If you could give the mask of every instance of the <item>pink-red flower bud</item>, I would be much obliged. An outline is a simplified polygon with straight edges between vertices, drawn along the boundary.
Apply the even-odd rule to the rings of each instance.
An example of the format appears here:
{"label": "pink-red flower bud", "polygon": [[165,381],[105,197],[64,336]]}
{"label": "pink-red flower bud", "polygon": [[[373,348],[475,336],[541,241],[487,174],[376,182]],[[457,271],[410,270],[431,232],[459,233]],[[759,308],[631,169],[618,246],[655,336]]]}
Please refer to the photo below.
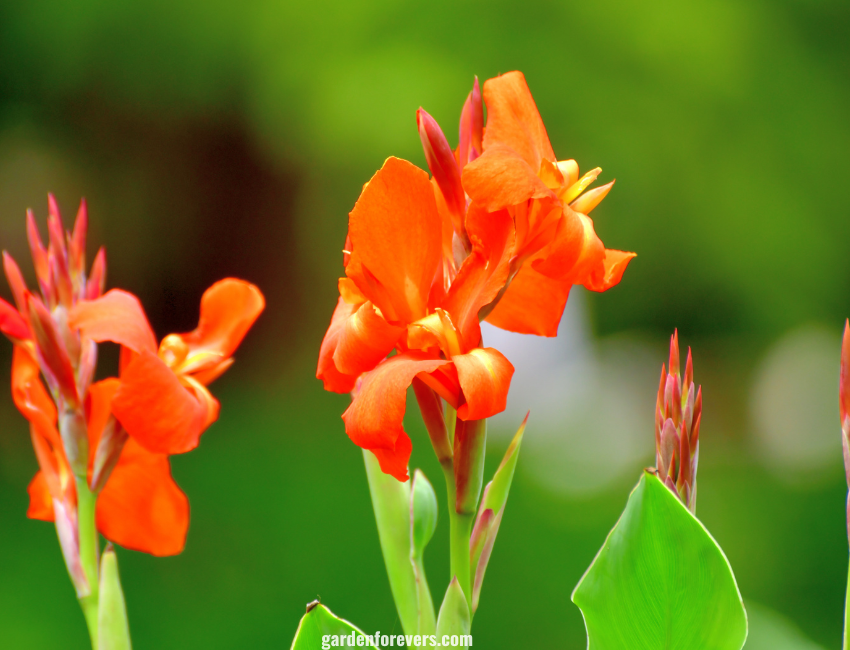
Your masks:
{"label": "pink-red flower bud", "polygon": [[468,96],[462,110],[459,131],[459,165],[461,169],[468,163],[474,161],[483,151],[483,126],[484,120],[482,96],[477,75],[472,90]]}
{"label": "pink-red flower bud", "polygon": [[433,177],[439,188],[451,216],[454,229],[462,241],[467,241],[464,226],[464,219],[466,212],[466,200],[461,181],[460,170],[451,148],[438,124],[423,108],[417,110],[417,124],[427,163]]}

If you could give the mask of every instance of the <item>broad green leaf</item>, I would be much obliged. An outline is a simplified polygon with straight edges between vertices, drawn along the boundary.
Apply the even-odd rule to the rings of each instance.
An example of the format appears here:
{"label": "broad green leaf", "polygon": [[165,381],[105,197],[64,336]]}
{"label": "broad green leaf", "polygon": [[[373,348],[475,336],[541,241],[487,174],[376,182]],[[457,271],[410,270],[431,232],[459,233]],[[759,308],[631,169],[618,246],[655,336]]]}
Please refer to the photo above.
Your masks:
{"label": "broad green leaf", "polygon": [[438,507],[434,489],[422,471],[418,469],[414,472],[410,497],[411,501],[410,561],[413,566],[417,592],[417,626],[416,633],[421,635],[434,633],[436,625],[434,607],[425,572],[423,560],[424,549],[432,538],[436,528]]}
{"label": "broad green leaf", "polygon": [[436,633],[438,639],[445,635],[465,635],[470,633],[471,623],[470,614],[465,595],[456,578],[452,578],[440,609],[436,627]]}
{"label": "broad green leaf", "polygon": [[733,573],[723,552],[705,528],[653,473],[644,472],[620,519],[573,593],[572,600],[582,610],[589,639],[588,650],[741,650],[747,635],[746,615]]}
{"label": "broad green leaf", "polygon": [[484,577],[492,550],[499,528],[511,485],[528,417],[526,415],[491,482],[486,486],[470,541],[471,565],[473,580],[472,608],[473,614],[477,609]]}
{"label": "broad green leaf", "polygon": [[110,543],[103,552],[100,567],[99,601],[98,606],[98,650],[131,650],[131,644],[125,602],[119,576],[116,554]]}
{"label": "broad green leaf", "polygon": [[379,539],[393,596],[403,629],[407,634],[415,634],[418,627],[418,596],[417,583],[411,556],[411,520],[410,516],[411,500],[411,489],[410,481],[402,483],[393,477],[383,473],[375,456],[369,450],[363,450],[369,487],[379,535]]}
{"label": "broad green leaf", "polygon": [[[290,650],[318,650],[322,648],[336,647],[342,645],[341,641],[335,641],[331,637],[346,637],[345,645],[369,648],[377,650],[374,637],[367,635],[347,621],[337,617],[323,605],[315,601],[307,606],[307,612],[301,619]],[[365,645],[356,644],[358,637],[365,637]]]}

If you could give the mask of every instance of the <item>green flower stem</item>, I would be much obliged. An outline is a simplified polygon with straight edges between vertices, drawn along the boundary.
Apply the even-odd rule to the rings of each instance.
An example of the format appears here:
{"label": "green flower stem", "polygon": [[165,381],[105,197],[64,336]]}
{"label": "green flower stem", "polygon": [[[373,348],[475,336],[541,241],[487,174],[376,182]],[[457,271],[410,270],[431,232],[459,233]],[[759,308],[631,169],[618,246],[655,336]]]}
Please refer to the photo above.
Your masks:
{"label": "green flower stem", "polygon": [[463,592],[471,612],[471,592],[470,547],[470,539],[474,515],[458,513],[456,509],[456,486],[453,465],[450,460],[442,463],[446,482],[449,519],[450,527],[450,560],[452,577],[456,578]]}
{"label": "green flower stem", "polygon": [[850,623],[850,571],[848,571],[847,578],[847,595],[844,600],[844,645],[842,646],[843,650],[850,650],[850,625],[847,624]]}
{"label": "green flower stem", "polygon": [[95,510],[97,495],[90,491],[86,477],[76,477],[77,502],[78,508],[79,543],[81,563],[89,585],[90,591],[89,595],[79,599],[86,620],[94,650],[98,648],[98,604],[99,600],[98,539],[95,518]]}

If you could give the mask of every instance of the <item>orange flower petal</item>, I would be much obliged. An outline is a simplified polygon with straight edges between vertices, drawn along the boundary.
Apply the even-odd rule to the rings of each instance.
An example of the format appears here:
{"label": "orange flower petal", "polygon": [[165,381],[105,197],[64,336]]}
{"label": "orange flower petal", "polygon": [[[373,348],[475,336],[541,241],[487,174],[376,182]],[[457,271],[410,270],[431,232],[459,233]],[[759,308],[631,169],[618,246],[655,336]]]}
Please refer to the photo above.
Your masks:
{"label": "orange flower petal", "polygon": [[14,307],[4,300],[0,299],[0,331],[8,337],[14,340],[23,340],[31,338],[30,330],[27,323],[18,311]]}
{"label": "orange flower petal", "polygon": [[408,435],[403,431],[397,439],[394,448],[391,450],[379,448],[375,448],[371,450],[375,455],[379,462],[382,471],[387,474],[390,475],[403,482],[409,479],[408,470],[408,464],[412,449],[412,443]]}
{"label": "orange flower petal", "polygon": [[94,300],[82,300],[72,308],[69,315],[69,327],[80,330],[83,336],[98,342],[111,341],[127,347],[136,352],[146,351],[156,351],[157,347],[155,337],[139,300],[133,295],[122,290],[112,289],[101,297]]}
{"label": "orange flower petal", "polygon": [[350,215],[349,235],[354,248],[345,272],[382,313],[388,322],[405,324],[413,322],[426,314],[427,302],[432,283],[441,260],[441,219],[437,211],[434,193],[427,173],[406,161],[391,157],[366,185]]}
{"label": "orange flower petal", "polygon": [[489,323],[505,330],[525,334],[532,334],[540,336],[555,337],[572,284],[569,280],[565,281],[556,281],[535,271],[530,264],[526,264],[520,270],[495,308],[485,320]]}
{"label": "orange flower petal", "polygon": [[531,262],[534,269],[540,273],[556,280],[570,279],[573,284],[583,284],[585,277],[603,262],[605,254],[604,246],[596,234],[591,219],[585,215],[574,211],[568,207],[564,207],[558,229],[553,241],[540,251]]}
{"label": "orange flower petal", "polygon": [[391,325],[379,314],[371,303],[367,302],[347,318],[343,326],[333,358],[336,367],[342,374],[357,376],[372,369],[394,349],[401,335],[405,331],[404,327]]}
{"label": "orange flower petal", "polygon": [[382,362],[373,370],[365,374],[351,404],[343,415],[346,432],[355,444],[376,453],[383,471],[394,476],[401,481],[407,480],[407,463],[410,453],[410,443],[403,428],[407,388],[418,373],[428,373],[451,362],[440,359],[429,358],[423,354],[415,352],[406,352],[389,358]]}
{"label": "orange flower petal", "polygon": [[151,452],[170,454],[182,453],[195,448],[204,429],[207,418],[207,408],[188,390],[183,386],[175,374],[153,352],[143,351],[128,364],[121,376],[121,385],[113,399],[112,412],[130,436]]}
{"label": "orange flower petal", "polygon": [[25,418],[35,426],[41,435],[45,436],[51,443],[61,445],[61,441],[55,426],[57,418],[56,408],[53,401],[48,394],[39,377],[40,370],[36,361],[26,349],[20,346],[14,346],[12,366],[12,395],[15,405]]}
{"label": "orange flower petal", "polygon": [[45,521],[54,521],[54,511],[52,497],[43,471],[39,470],[34,477],[27,488],[30,500],[27,512],[27,518]]}
{"label": "orange flower petal", "polygon": [[86,398],[86,405],[87,433],[90,449],[90,461],[94,459],[94,454],[102,432],[112,414],[111,409],[114,397],[121,384],[120,380],[116,378],[108,378],[90,385]]}
{"label": "orange flower petal", "polygon": [[228,278],[215,283],[206,290],[201,300],[199,324],[195,330],[179,336],[189,347],[190,355],[200,352],[210,352],[218,354],[223,358],[230,357],[265,307],[264,297],[257,287],[250,283],[232,278]]}
{"label": "orange flower petal", "polygon": [[466,217],[466,228],[474,249],[463,263],[445,301],[445,308],[451,316],[456,327],[460,332],[466,350],[478,346],[481,338],[478,315],[480,309],[494,300],[508,279],[514,242],[513,221],[507,211],[489,213],[472,203]]}
{"label": "orange flower petal", "polygon": [[517,70],[485,81],[483,90],[488,116],[483,142],[485,152],[496,143],[508,145],[525,159],[535,172],[540,169],[542,160],[555,161],[555,156],[542,120],[523,74]]}
{"label": "orange flower petal", "polygon": [[476,348],[467,354],[454,356],[452,360],[457,370],[459,382],[466,401],[457,410],[458,417],[463,420],[478,420],[490,417],[504,410],[506,406],[507,396],[514,368],[502,354],[493,348]]}
{"label": "orange flower petal", "polygon": [[600,292],[605,291],[619,283],[626,268],[629,263],[636,255],[634,252],[627,252],[611,249],[606,249],[603,264],[595,269],[584,282],[584,286],[590,290]]}
{"label": "orange flower petal", "polygon": [[342,331],[347,320],[358,306],[346,302],[342,297],[340,297],[332,317],[331,323],[326,333],[321,345],[317,369],[316,377],[323,381],[325,390],[340,393],[347,393],[353,390],[357,377],[356,375],[345,375],[338,370],[334,362],[334,356]]}
{"label": "orange flower petal", "polygon": [[169,460],[166,455],[151,453],[130,438],[126,444],[119,460],[98,499],[96,515],[98,528],[106,538],[126,548],[149,553],[156,556],[175,555],[183,550],[189,522],[189,500],[172,479]]}
{"label": "orange flower petal", "polygon": [[536,169],[531,167],[527,161],[517,152],[505,145],[496,143],[475,160],[464,167],[462,177],[464,189],[473,201],[482,204],[489,212],[520,204],[530,199],[547,197],[554,198],[555,194],[539,177]]}

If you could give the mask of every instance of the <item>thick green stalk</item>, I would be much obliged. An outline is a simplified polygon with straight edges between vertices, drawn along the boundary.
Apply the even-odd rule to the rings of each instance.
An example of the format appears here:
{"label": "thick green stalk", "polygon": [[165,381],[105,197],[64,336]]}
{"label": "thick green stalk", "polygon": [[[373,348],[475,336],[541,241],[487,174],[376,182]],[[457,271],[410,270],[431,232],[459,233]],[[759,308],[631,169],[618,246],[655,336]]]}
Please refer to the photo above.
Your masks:
{"label": "thick green stalk", "polygon": [[470,539],[474,514],[457,513],[456,498],[456,486],[453,465],[450,460],[442,464],[446,482],[450,532],[450,553],[451,575],[456,578],[463,592],[471,612],[471,596]]}
{"label": "thick green stalk", "polygon": [[413,565],[410,560],[410,482],[401,483],[393,477],[383,473],[377,459],[371,451],[363,450],[368,482],[379,535],[379,539],[392,592],[403,630],[408,634],[416,634],[419,618],[417,588],[417,583]]}
{"label": "thick green stalk", "polygon": [[89,630],[93,649],[97,650],[98,644],[98,604],[99,600],[98,541],[95,518],[96,494],[92,493],[85,477],[76,477],[79,535],[79,544],[81,564],[90,588],[89,595],[79,599]]}
{"label": "thick green stalk", "polygon": [[848,583],[845,604],[845,618],[844,631],[843,650],[850,650],[850,629],[848,629],[850,622],[850,569],[848,572]]}

